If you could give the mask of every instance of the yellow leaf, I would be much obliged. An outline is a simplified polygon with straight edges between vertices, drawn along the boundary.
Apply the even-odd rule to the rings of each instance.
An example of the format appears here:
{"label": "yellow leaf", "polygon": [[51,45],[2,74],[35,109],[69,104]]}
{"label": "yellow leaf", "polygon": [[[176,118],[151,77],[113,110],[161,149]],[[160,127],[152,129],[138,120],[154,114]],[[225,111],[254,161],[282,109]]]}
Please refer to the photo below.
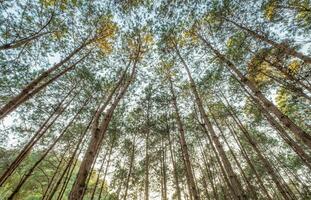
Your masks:
{"label": "yellow leaf", "polygon": [[290,73],[293,75],[297,74],[300,68],[301,68],[301,64],[300,61],[296,60],[294,60],[289,64],[288,68]]}
{"label": "yellow leaf", "polygon": [[112,52],[112,43],[118,29],[117,25],[112,21],[110,17],[109,17],[106,16],[102,18],[100,22],[100,26],[97,30],[97,32],[96,43],[101,50],[104,54],[108,54]]}

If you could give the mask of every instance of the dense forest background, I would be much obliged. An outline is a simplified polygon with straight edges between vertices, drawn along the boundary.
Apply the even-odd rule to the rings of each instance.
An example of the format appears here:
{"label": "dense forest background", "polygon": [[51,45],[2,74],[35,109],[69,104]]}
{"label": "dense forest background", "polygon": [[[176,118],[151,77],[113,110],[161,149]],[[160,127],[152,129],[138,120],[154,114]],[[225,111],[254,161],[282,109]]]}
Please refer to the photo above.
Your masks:
{"label": "dense forest background", "polygon": [[195,1],[167,0],[0,0],[0,200],[62,200],[115,200],[119,199],[156,200],[218,200],[265,199],[306,200],[311,199],[311,13],[311,0],[199,0]]}

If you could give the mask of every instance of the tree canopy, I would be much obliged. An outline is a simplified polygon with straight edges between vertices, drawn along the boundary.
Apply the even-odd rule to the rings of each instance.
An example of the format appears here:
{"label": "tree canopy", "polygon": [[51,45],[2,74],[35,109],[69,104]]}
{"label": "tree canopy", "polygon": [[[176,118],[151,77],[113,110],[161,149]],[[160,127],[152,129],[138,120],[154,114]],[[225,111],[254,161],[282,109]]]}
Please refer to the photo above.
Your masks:
{"label": "tree canopy", "polygon": [[269,199],[302,200],[311,198],[311,0],[204,0],[193,1],[91,0],[0,0],[0,199],[17,200],[41,199],[46,200],[128,200],[157,200],[216,200]]}

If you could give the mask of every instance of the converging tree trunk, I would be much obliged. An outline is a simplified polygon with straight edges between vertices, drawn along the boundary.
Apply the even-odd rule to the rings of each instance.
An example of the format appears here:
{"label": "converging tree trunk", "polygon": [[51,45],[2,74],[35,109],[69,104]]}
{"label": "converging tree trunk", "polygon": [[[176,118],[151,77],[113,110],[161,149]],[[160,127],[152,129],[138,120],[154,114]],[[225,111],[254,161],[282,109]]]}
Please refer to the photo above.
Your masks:
{"label": "converging tree trunk", "polygon": [[267,110],[275,115],[283,125],[293,132],[296,136],[310,148],[311,148],[311,136],[307,133],[301,128],[292,121],[289,117],[284,114],[269,100],[264,96],[260,90],[256,87],[252,81],[251,81],[241,73],[235,65],[222,54],[217,50],[205,39],[202,36],[198,35],[207,47],[209,47],[213,52],[216,56],[224,62],[231,73],[239,80],[241,84],[247,86],[254,94],[263,104],[263,105]]}
{"label": "converging tree trunk", "polygon": [[245,199],[246,197],[240,182],[235,174],[229,161],[221,144],[207,115],[205,112],[202,101],[201,100],[194,81],[192,77],[189,69],[185,61],[182,57],[176,45],[175,44],[175,48],[177,55],[181,61],[182,64],[186,70],[190,82],[190,86],[193,94],[195,96],[195,100],[197,105],[199,109],[199,111],[204,121],[204,126],[206,126],[208,130],[208,133],[211,134],[211,139],[212,137],[213,144],[216,148],[221,158],[231,183],[235,199]]}
{"label": "converging tree trunk", "polygon": [[192,194],[194,199],[197,200],[199,200],[200,199],[199,194],[195,185],[194,177],[192,171],[191,167],[191,163],[187,145],[184,133],[184,130],[179,111],[177,104],[177,100],[175,94],[173,86],[173,83],[170,77],[169,78],[170,89],[172,96],[172,100],[175,113],[175,116],[178,127],[178,129],[180,136],[180,143],[183,156],[185,160],[185,165],[187,180],[189,181],[188,183],[191,189],[191,194]]}
{"label": "converging tree trunk", "polygon": [[[99,111],[96,115],[92,129],[92,136],[88,148],[80,166],[78,174],[75,182],[70,193],[69,200],[78,200],[82,199],[85,188],[86,187],[85,182],[92,164],[95,158],[95,155],[101,144],[109,125],[109,123],[113,115],[114,111],[117,106],[119,102],[125,94],[130,84],[134,79],[136,68],[137,61],[135,61],[132,70],[130,77],[126,79],[126,71],[121,77],[115,88],[111,92],[106,102]],[[99,118],[101,113],[105,108],[114,94],[114,93],[122,84],[123,80],[126,81],[120,92],[113,102],[112,102],[110,107],[107,111],[102,120],[100,124],[98,124]]]}

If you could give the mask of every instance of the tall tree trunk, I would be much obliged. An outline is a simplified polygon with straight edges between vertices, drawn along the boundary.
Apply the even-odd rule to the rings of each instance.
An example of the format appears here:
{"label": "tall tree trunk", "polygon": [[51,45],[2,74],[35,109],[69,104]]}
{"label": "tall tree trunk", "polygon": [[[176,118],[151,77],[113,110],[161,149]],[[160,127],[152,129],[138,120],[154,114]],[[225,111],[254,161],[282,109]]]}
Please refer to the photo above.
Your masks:
{"label": "tall tree trunk", "polygon": [[[46,70],[36,78],[29,83],[24,87],[20,93],[15,96],[0,109],[0,119],[4,118],[6,116],[20,105],[30,98],[43,89],[48,85],[53,82],[68,71],[72,69],[87,56],[88,56],[90,52],[88,53],[69,67],[64,69],[57,75],[49,81],[44,82],[43,84],[42,82],[55,71],[61,67],[86,46],[92,42],[94,40],[88,40],[90,41],[85,41],[76,49],[65,58],[58,63],[56,64],[52,67]],[[40,83],[42,83],[41,87]]]}
{"label": "tall tree trunk", "polygon": [[81,196],[82,196],[82,200],[84,197],[85,193],[87,193],[89,183],[92,177],[93,172],[95,172],[94,168],[95,169],[96,162],[101,151],[103,145],[99,147],[96,152],[95,157],[91,166],[90,172],[89,172],[85,183],[85,187],[83,192]]}
{"label": "tall tree trunk", "polygon": [[240,140],[237,136],[237,135],[236,131],[232,128],[231,127],[226,121],[224,121],[235,141],[238,145],[240,149],[240,151],[242,155],[246,161],[247,163],[250,167],[255,175],[260,187],[266,195],[267,199],[272,200],[272,198],[266,188],[262,180],[260,175],[258,173],[254,165],[250,159],[250,158],[247,153],[247,152],[240,141]]}
{"label": "tall tree trunk", "polygon": [[210,193],[209,195],[208,185],[206,181],[207,179],[207,177],[206,177],[204,169],[203,170],[202,166],[199,165],[200,171],[201,169],[202,177],[201,179],[205,194],[206,198],[206,199],[211,200]]}
{"label": "tall tree trunk", "polygon": [[287,116],[280,111],[272,102],[268,100],[254,84],[254,83],[247,78],[237,69],[235,65],[222,54],[217,50],[205,39],[202,36],[198,35],[201,39],[206,45],[208,47],[214,52],[214,54],[224,62],[231,73],[239,80],[242,85],[246,85],[263,104],[263,105],[267,110],[275,115],[283,125],[292,131],[295,135],[296,136],[310,148],[311,148],[311,136],[298,126]]}
{"label": "tall tree trunk", "polygon": [[[130,76],[126,82],[120,93],[113,102],[102,120],[101,124],[99,126],[97,125],[98,121],[98,117],[96,117],[94,122],[92,132],[92,136],[89,145],[82,162],[80,166],[78,174],[74,185],[73,186],[69,196],[69,200],[81,200],[86,186],[85,182],[90,170],[92,164],[95,158],[95,155],[101,144],[109,125],[111,119],[113,115],[114,111],[122,97],[124,96],[130,84],[134,79],[134,76],[136,72],[136,68],[137,60],[133,66],[132,71]],[[121,84],[125,75],[120,78],[119,84]],[[113,96],[114,91],[113,92],[108,96]],[[118,84],[116,88],[120,87]],[[99,112],[98,116],[101,114]]]}
{"label": "tall tree trunk", "polygon": [[12,41],[12,42],[4,44],[0,46],[0,51],[3,50],[5,50],[17,48],[23,46],[21,45],[26,45],[34,40],[35,40],[41,37],[42,36],[52,33],[56,32],[54,31],[47,31],[42,33],[42,32],[52,21],[55,15],[55,14],[54,10],[53,12],[46,23],[42,26],[39,30],[32,34],[27,37],[25,37],[21,39]]}
{"label": "tall tree trunk", "polygon": [[145,148],[145,174],[144,191],[144,200],[149,200],[149,141],[150,129],[149,116],[150,108],[149,103],[150,99],[148,99],[147,116],[146,130],[146,134],[145,143],[146,143]]}
{"label": "tall tree trunk", "polygon": [[300,59],[304,61],[306,63],[311,63],[311,57],[309,56],[307,56],[297,51],[293,48],[289,47],[284,44],[281,44],[274,41],[270,39],[266,36],[260,34],[254,31],[247,27],[241,25],[236,22],[225,17],[220,17],[226,21],[231,23],[241,29],[245,31],[255,38],[268,44],[269,44],[275,48],[281,50],[286,54]]}
{"label": "tall tree trunk", "polygon": [[39,140],[61,115],[67,108],[74,99],[78,93],[72,97],[70,101],[64,105],[63,105],[65,101],[72,92],[74,89],[73,87],[70,91],[62,100],[54,110],[51,115],[47,118],[28,142],[23,148],[18,155],[14,160],[7,168],[5,172],[1,175],[0,180],[0,188],[5,182],[21,163],[31,151],[33,147],[37,142]]}
{"label": "tall tree trunk", "polygon": [[19,183],[13,191],[9,197],[8,200],[12,200],[19,191],[24,184],[32,174],[35,169],[44,159],[53,148],[58,142],[65,134],[70,126],[71,126],[82,111],[86,105],[89,101],[89,97],[83,104],[76,114],[75,115],[57,138],[48,149],[46,149],[44,153],[40,158],[39,160],[35,162],[35,163],[29,170],[22,178]]}
{"label": "tall tree trunk", "polygon": [[188,77],[190,82],[190,86],[193,93],[194,94],[196,103],[199,109],[199,111],[204,121],[204,126],[207,126],[208,132],[211,136],[213,143],[214,144],[221,158],[229,178],[230,178],[230,182],[232,186],[235,199],[246,199],[246,196],[241,185],[241,184],[233,170],[231,165],[220,142],[208,117],[204,109],[203,104],[201,100],[194,81],[192,77],[189,69],[185,61],[182,57],[176,45],[175,44],[175,48],[176,52],[182,63],[187,72]]}
{"label": "tall tree trunk", "polygon": [[108,159],[105,170],[104,175],[102,180],[104,181],[102,182],[98,198],[98,200],[101,200],[101,197],[103,190],[106,179],[107,174],[109,166],[111,159],[112,152],[113,146],[110,148]]}
{"label": "tall tree trunk", "polygon": [[48,182],[48,184],[43,194],[41,199],[44,200],[47,195],[49,191],[49,189],[53,187],[54,181],[54,180],[57,176],[59,172],[59,169],[60,171],[65,157],[65,154],[68,152],[64,151],[61,157],[61,159],[58,164],[51,178]]}
{"label": "tall tree trunk", "polygon": [[247,130],[243,125],[239,119],[228,107],[229,114],[238,126],[245,136],[251,146],[257,154],[259,158],[262,162],[266,170],[270,175],[273,181],[276,185],[278,189],[284,198],[285,199],[296,199],[295,195],[291,192],[286,183],[282,181],[282,180],[277,174],[269,162],[261,152],[256,141],[253,139]]}
{"label": "tall tree trunk", "polygon": [[177,101],[173,86],[173,82],[172,82],[171,78],[169,78],[170,84],[170,90],[172,95],[172,99],[173,105],[175,112],[175,116],[178,127],[178,129],[180,136],[180,143],[182,152],[185,162],[186,173],[189,186],[190,186],[192,196],[193,195],[194,200],[199,200],[200,198],[198,192],[196,188],[193,174],[191,168],[191,163],[187,145],[184,133],[183,123],[182,123],[177,104]]}
{"label": "tall tree trunk", "polygon": [[167,178],[166,161],[166,146],[163,141],[163,137],[162,139],[161,146],[161,173],[162,171],[161,175],[163,184],[163,191],[162,200],[166,200],[168,199],[167,196]]}
{"label": "tall tree trunk", "polygon": [[250,193],[251,198],[254,199],[258,199],[257,195],[256,190],[252,184],[250,183],[249,179],[246,175],[244,171],[244,170],[240,164],[240,163],[226,138],[224,134],[221,130],[221,128],[216,119],[214,115],[213,118],[220,132],[221,136],[223,139],[230,152],[238,167],[241,172],[242,176],[244,179],[247,185],[247,187]]}
{"label": "tall tree trunk", "polygon": [[[98,183],[99,185],[100,175],[101,171],[103,170],[104,164],[105,163],[108,152],[106,152],[103,159],[102,159],[100,167],[98,171],[98,174],[96,180],[95,185],[92,191],[91,198],[91,200],[95,199],[94,198],[97,187]],[[112,149],[112,147],[111,145],[109,149]]]}
{"label": "tall tree trunk", "polygon": [[55,31],[47,31],[45,32],[39,33],[25,38],[21,39],[20,40],[8,43],[5,44],[0,46],[0,51],[5,50],[13,49],[18,48],[24,45],[26,45],[35,40],[45,35],[47,35],[52,33]]}
{"label": "tall tree trunk", "polygon": [[[58,188],[61,184],[62,180],[63,182],[63,186],[64,186],[66,182],[66,178],[69,177],[69,178],[71,177],[70,172],[71,174],[70,169],[73,164],[76,157],[77,157],[77,153],[85,137],[85,136],[91,125],[93,120],[94,120],[94,115],[92,115],[91,119],[84,130],[81,133],[75,149],[74,150],[63,172],[58,180],[55,185],[55,186],[50,193],[50,194],[46,199],[50,200],[53,198]],[[57,200],[64,189],[62,187],[59,193]],[[45,199],[44,196],[43,195],[42,200],[44,200]],[[67,177],[64,175],[67,174]],[[98,107],[97,110],[99,109]],[[65,177],[65,179],[63,178]]]}
{"label": "tall tree trunk", "polygon": [[123,198],[123,200],[127,200],[128,191],[130,180],[131,177],[134,164],[135,154],[135,136],[134,136],[132,148],[131,154],[130,158],[129,169],[126,179],[125,186],[125,192]]}
{"label": "tall tree trunk", "polygon": [[54,196],[58,189],[61,184],[62,180],[63,181],[66,174],[69,174],[70,168],[73,163],[73,161],[75,157],[77,151],[80,146],[81,142],[83,141],[84,135],[81,135],[79,140],[72,154],[63,171],[60,176],[56,182],[54,187],[52,189],[49,196],[45,199],[50,200],[54,197]]}
{"label": "tall tree trunk", "polygon": [[86,140],[83,141],[83,146],[80,148],[78,154],[77,152],[77,156],[74,160],[74,162],[68,174],[66,174],[66,176],[61,188],[58,195],[57,200],[61,200],[62,199],[68,185],[70,180],[71,180],[73,176],[71,175],[73,174],[78,162],[78,159],[81,154],[82,150],[86,143]]}
{"label": "tall tree trunk", "polygon": [[[257,98],[247,91],[245,87],[243,87],[244,90],[248,95],[251,99],[258,107],[257,107],[265,117],[267,120],[271,125],[277,132],[281,137],[292,149],[301,159],[308,168],[311,169],[311,158],[304,150],[301,146],[290,137],[286,131],[273,117],[270,113],[266,111],[266,110],[258,100]],[[228,100],[222,92],[220,92],[221,95],[229,107],[230,107],[230,104]]]}
{"label": "tall tree trunk", "polygon": [[[217,192],[217,190],[214,183],[214,177],[213,177],[211,172],[211,168],[207,162],[205,155],[203,152],[203,149],[201,141],[199,144],[200,144],[199,146],[200,150],[203,160],[203,162],[205,166],[204,169],[205,167],[205,172],[207,175],[208,180],[211,185],[212,190],[213,194],[213,199],[214,199],[218,200],[219,198]],[[202,166],[202,174],[204,174],[204,171]],[[205,178],[204,178],[205,180],[207,179]]]}
{"label": "tall tree trunk", "polygon": [[[225,184],[226,183],[230,190],[233,195],[234,195],[234,190],[229,179],[225,169],[222,162],[221,161],[219,157],[220,157],[215,147],[212,143],[213,143],[211,136],[208,133],[208,131],[205,125],[199,121],[199,123],[202,127],[203,131],[207,137],[209,141],[210,145],[211,148],[215,155],[215,157],[222,173]],[[205,163],[206,166],[209,166],[207,161]],[[205,157],[203,153],[203,161],[204,159]],[[212,167],[207,167],[210,168]],[[200,143],[200,140],[199,141]],[[205,159],[206,160],[208,159]]]}
{"label": "tall tree trunk", "polygon": [[181,200],[181,192],[179,184],[179,179],[177,170],[176,163],[173,150],[172,145],[171,134],[168,128],[168,134],[169,148],[171,160],[173,167],[173,174],[175,186],[177,196],[177,200]]}

